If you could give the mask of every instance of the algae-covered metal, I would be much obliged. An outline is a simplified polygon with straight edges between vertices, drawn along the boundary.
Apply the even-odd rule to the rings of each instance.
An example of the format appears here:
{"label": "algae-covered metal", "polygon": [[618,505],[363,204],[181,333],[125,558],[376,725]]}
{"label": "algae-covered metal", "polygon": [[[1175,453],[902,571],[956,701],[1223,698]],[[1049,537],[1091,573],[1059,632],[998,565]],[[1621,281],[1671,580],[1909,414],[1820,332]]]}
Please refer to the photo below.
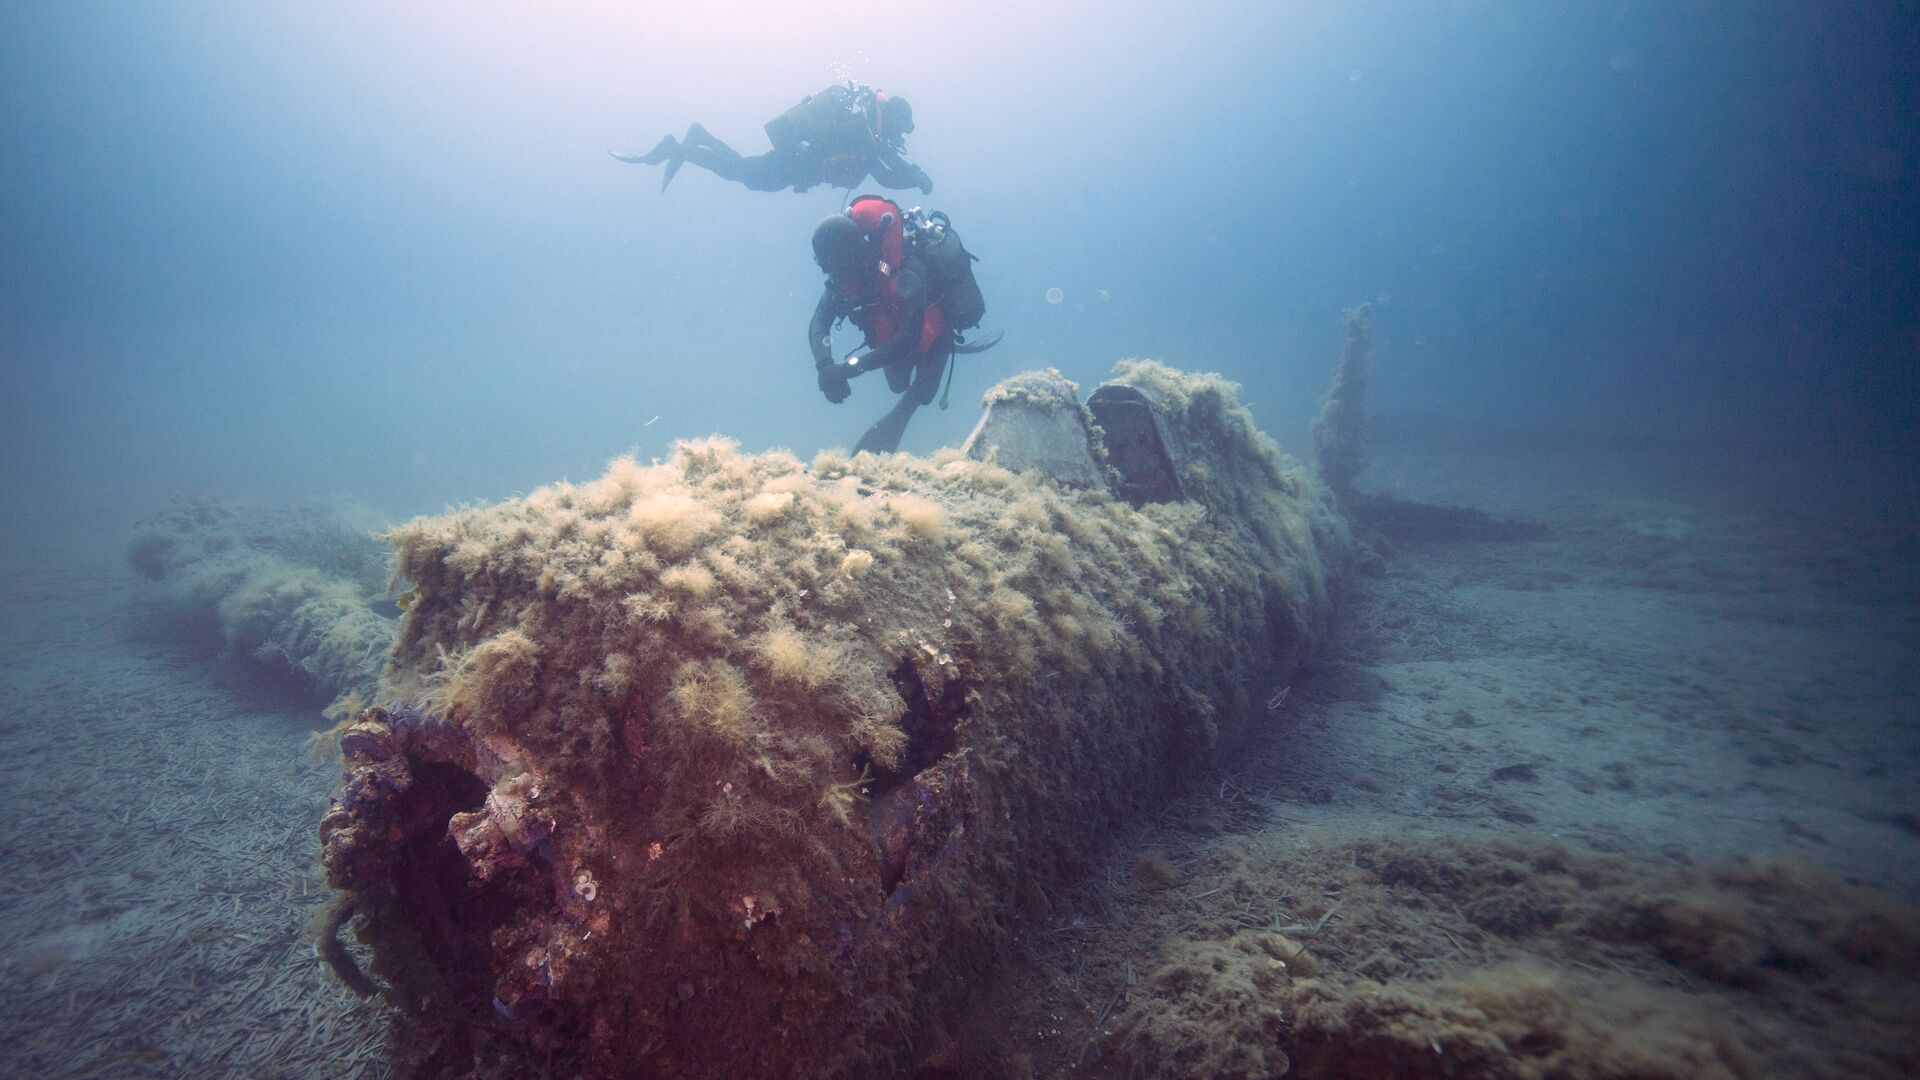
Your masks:
{"label": "algae-covered metal", "polygon": [[390,536],[415,597],[395,647],[387,707],[368,711],[348,734],[346,788],[321,827],[328,877],[353,906],[377,976],[406,1012],[410,1068],[421,1075],[820,1076],[882,1074],[907,1062],[912,1027],[989,961],[1015,916],[1076,871],[1089,844],[1266,711],[1259,704],[1319,635],[1347,536],[1321,492],[1256,430],[1227,382],[1141,363],[1122,365],[1117,382],[1142,389],[1178,447],[1181,499],[1133,506],[1099,482],[1068,484],[950,451],[932,457],[746,454],[719,438],[684,444],[658,466],[617,460],[602,479],[404,525]]}

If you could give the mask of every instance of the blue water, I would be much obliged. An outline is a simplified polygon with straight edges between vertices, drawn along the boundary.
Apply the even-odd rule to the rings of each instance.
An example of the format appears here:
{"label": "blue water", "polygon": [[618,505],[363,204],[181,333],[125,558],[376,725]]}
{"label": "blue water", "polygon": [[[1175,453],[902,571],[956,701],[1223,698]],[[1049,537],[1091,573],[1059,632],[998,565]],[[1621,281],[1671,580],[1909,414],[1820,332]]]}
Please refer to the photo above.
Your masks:
{"label": "blue water", "polygon": [[[1299,742],[1273,771],[1278,797],[1382,823],[1542,832],[1644,858],[1787,853],[1914,897],[1920,452],[1920,20],[1900,1],[1236,0],[1196,4],[1015,0],[898,4],[652,0],[45,3],[0,3],[0,750],[12,765],[8,875],[0,885],[0,969],[20,987],[0,1028],[0,1071],[10,1075],[377,1075],[382,1012],[327,981],[298,930],[325,891],[312,850],[332,771],[293,763],[320,706],[303,683],[231,655],[213,622],[134,578],[124,559],[130,525],[188,492],[271,506],[325,504],[358,528],[596,474],[612,455],[663,456],[674,439],[726,432],[751,449],[848,447],[892,402],[876,378],[842,405],[821,400],[804,337],[821,284],[808,237],[846,192],[756,194],[689,167],[661,194],[658,170],[612,161],[697,121],[747,154],[764,150],[763,123],[822,87],[853,78],[909,98],[917,124],[906,153],[933,176],[933,195],[974,252],[998,348],[959,360],[950,410],[922,409],[903,448],[923,452],[966,436],[979,392],[1014,372],[1049,365],[1090,386],[1121,357],[1147,356],[1237,379],[1263,428],[1298,453],[1357,303],[1373,305],[1373,466],[1361,488],[1548,522],[1550,542],[1384,551],[1383,577],[1353,581],[1336,658],[1366,695],[1297,694]],[[1542,762],[1543,788],[1488,787],[1484,806],[1459,794],[1519,762]],[[1051,976],[1033,1007],[1087,1029]]]}
{"label": "blue water", "polygon": [[723,2],[697,5],[566,3],[6,5],[0,24],[0,467],[10,543],[84,534],[118,545],[124,524],[182,489],[290,501],[349,499],[397,516],[593,473],[612,454],[721,430],[756,448],[848,446],[888,402],[876,384],[836,407],[818,397],[802,337],[820,283],[806,240],[844,192],[755,194],[690,168],[662,195],[657,170],[614,163],[604,149],[642,150],[695,119],[748,154],[765,148],[760,124],[824,85],[851,77],[908,97],[917,115],[907,154],[933,175],[934,195],[976,252],[999,349],[961,362],[949,412],[923,411],[904,447],[923,451],[965,436],[977,392],[1014,371],[1047,364],[1091,384],[1120,356],[1150,355],[1240,379],[1262,423],[1296,448],[1339,344],[1342,308],[1372,300],[1381,344],[1375,411],[1478,429],[1576,429],[1587,436],[1897,446],[1913,442],[1920,377],[1915,30],[1899,3],[1343,3],[855,5]]}

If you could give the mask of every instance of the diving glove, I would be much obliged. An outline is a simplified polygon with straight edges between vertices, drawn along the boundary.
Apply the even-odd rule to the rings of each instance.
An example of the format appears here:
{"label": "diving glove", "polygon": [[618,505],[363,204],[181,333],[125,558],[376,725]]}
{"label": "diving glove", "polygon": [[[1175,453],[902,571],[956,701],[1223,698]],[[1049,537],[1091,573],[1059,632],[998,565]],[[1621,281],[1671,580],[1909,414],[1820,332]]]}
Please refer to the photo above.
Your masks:
{"label": "diving glove", "polygon": [[850,385],[847,378],[836,365],[830,363],[817,365],[818,387],[830,403],[839,404],[850,396]]}

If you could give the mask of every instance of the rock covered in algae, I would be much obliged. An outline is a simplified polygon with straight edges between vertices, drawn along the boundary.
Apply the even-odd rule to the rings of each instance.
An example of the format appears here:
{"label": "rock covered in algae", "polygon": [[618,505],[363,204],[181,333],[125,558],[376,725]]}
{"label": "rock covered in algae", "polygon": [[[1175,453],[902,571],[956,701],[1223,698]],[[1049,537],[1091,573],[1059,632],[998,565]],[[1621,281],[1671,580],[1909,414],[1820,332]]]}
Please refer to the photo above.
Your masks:
{"label": "rock covered in algae", "polygon": [[396,620],[381,612],[393,606],[383,598],[386,556],[369,532],[351,527],[335,513],[314,509],[277,509],[246,505],[207,496],[178,498],[172,505],[135,524],[128,544],[128,562],[140,575],[163,586],[183,603],[212,617],[236,655],[283,668],[343,702],[371,696],[378,689],[395,633]]}
{"label": "rock covered in algae", "polygon": [[723,438],[681,443],[663,464],[616,460],[598,481],[547,486],[520,500],[416,520],[392,532],[398,571],[416,591],[394,652],[389,707],[364,712],[349,744],[347,785],[321,828],[328,876],[355,907],[378,974],[407,1013],[425,1075],[520,1076],[544,1066],[583,1076],[821,1076],[881,1074],[903,1063],[914,1024],[986,963],[1014,917],[1075,871],[1088,844],[1266,712],[1259,703],[1319,636],[1348,540],[1320,491],[1279,454],[1221,379],[1128,362],[1117,379],[1146,389],[1184,448],[1181,501],[1131,506],[1101,486],[1071,487],[948,451],[933,457],[745,454]]}

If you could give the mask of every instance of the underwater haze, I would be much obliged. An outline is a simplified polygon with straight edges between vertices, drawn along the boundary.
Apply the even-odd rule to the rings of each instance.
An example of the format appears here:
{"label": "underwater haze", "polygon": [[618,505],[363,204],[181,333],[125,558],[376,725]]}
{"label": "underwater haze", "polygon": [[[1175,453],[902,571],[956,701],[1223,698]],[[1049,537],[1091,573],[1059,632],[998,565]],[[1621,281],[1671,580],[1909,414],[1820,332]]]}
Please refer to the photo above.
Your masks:
{"label": "underwater haze", "polygon": [[[0,3],[0,817],[0,1076],[61,1077],[845,1076],[1086,1080],[1296,1077],[1900,1080],[1920,1068],[1920,18],[1901,0],[1220,0],[235,2]],[[951,218],[987,308],[943,402],[917,411],[896,454],[847,453],[896,398],[874,377],[827,401],[807,330],[823,290],[814,230],[874,184],[758,193],[706,170],[624,162],[697,125],[749,156],[806,96],[856,81],[912,103],[904,155],[934,187],[880,193]]]}
{"label": "underwater haze", "polygon": [[[747,154],[766,148],[760,125],[805,95],[848,77],[907,96],[917,113],[907,152],[938,185],[921,203],[948,211],[973,252],[1000,348],[959,362],[954,393],[962,403],[1011,372],[1049,365],[1088,385],[1127,355],[1224,372],[1284,443],[1301,430],[1339,340],[1340,310],[1371,300],[1384,346],[1376,408],[1489,430],[1570,429],[1604,437],[1911,445],[1916,402],[1915,29],[1901,4],[1375,3],[770,5],[737,1],[705,5],[629,4],[9,5],[0,22],[0,299],[5,475],[15,543],[67,524],[107,531],[182,489],[285,499],[350,498],[399,515],[590,473],[622,450],[660,455],[674,438],[724,431],[757,448],[846,446],[884,406],[878,386],[831,407],[815,391],[803,331],[821,280],[806,245],[812,223],[841,206],[843,190],[755,194],[690,168],[663,195],[656,171],[612,161],[696,120]],[[905,448],[924,450],[964,436],[971,408],[918,416]]]}

